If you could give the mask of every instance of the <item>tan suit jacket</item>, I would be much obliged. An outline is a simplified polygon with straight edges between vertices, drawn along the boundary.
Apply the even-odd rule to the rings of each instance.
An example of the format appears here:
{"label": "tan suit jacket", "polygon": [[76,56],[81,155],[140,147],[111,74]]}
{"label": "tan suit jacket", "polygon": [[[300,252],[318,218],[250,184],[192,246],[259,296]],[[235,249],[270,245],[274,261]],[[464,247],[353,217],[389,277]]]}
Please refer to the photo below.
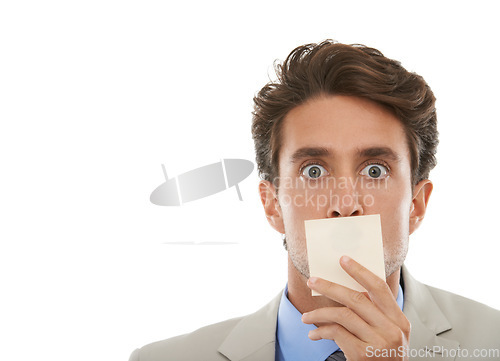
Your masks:
{"label": "tan suit jacket", "polygon": [[[492,358],[476,356],[472,352],[486,352],[477,350],[496,349],[500,354],[500,311],[463,297],[422,284],[414,279],[403,265],[402,273],[404,285],[404,313],[411,323],[410,352],[411,360],[423,360],[438,359],[442,361],[461,360],[500,360],[499,354]],[[216,361],[275,361],[276,326],[278,309],[282,292],[280,292],[271,302],[253,314],[243,317],[232,319],[202,328],[190,333],[150,344],[134,351],[130,357],[130,361],[180,361],[187,360]],[[467,353],[468,357],[459,358]],[[456,349],[461,349],[458,354]]]}

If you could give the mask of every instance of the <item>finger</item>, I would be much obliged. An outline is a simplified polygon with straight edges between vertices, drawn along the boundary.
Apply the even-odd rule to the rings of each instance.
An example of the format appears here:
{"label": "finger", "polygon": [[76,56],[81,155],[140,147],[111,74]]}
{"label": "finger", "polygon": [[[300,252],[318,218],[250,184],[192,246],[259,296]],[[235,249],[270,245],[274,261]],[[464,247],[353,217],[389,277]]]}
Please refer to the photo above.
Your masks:
{"label": "finger", "polygon": [[314,340],[327,339],[335,341],[348,360],[352,359],[353,360],[360,359],[366,350],[367,344],[353,335],[341,325],[337,324],[333,324],[320,327],[309,332],[309,339]]}
{"label": "finger", "polygon": [[355,280],[368,291],[371,301],[388,317],[395,323],[398,324],[405,321],[402,318],[402,313],[386,280],[382,279],[354,260],[344,255],[340,260],[341,267]]}
{"label": "finger", "polygon": [[302,321],[307,324],[315,324],[320,325],[323,323],[338,323],[359,339],[367,343],[374,340],[374,329],[369,325],[352,310],[346,307],[323,307],[303,314]]}
{"label": "finger", "polygon": [[371,325],[380,328],[389,327],[392,323],[363,293],[355,291],[344,286],[316,277],[312,277],[308,280],[307,284],[310,288],[331,299],[338,302],[354,311],[358,315],[366,322]]}

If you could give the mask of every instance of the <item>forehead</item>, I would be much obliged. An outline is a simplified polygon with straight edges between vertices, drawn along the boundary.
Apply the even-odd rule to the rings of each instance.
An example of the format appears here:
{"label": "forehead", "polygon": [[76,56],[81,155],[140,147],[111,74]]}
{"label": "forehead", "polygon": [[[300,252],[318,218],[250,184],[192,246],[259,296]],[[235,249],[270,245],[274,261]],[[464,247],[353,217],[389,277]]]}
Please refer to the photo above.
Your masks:
{"label": "forehead", "polygon": [[376,147],[383,147],[390,148],[404,159],[409,159],[409,153],[404,128],[400,120],[388,110],[376,103],[365,99],[349,96],[334,95],[312,99],[305,103],[292,109],[285,118],[282,126],[281,139],[280,163],[287,162],[295,150],[305,147],[324,147],[332,150],[332,154],[339,156],[353,156],[361,150]]}

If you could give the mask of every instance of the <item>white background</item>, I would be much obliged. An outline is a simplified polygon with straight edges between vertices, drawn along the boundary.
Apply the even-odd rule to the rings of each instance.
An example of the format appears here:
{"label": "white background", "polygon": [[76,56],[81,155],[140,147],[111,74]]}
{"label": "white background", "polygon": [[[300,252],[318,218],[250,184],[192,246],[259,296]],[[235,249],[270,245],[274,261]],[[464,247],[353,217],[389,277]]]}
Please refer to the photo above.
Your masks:
{"label": "white background", "polygon": [[[253,312],[280,292],[286,281],[286,257],[279,235],[266,222],[257,192],[257,172],[239,184],[244,202],[240,202],[234,189],[179,207],[158,207],[148,202],[151,191],[164,181],[160,164],[164,163],[170,177],[224,158],[254,159],[250,127],[253,95],[273,76],[272,61],[284,58],[295,46],[330,38],[346,43],[362,43],[380,49],[385,55],[400,60],[406,68],[423,75],[437,96],[440,142],[437,168],[430,174],[435,186],[424,225],[410,239],[409,268],[417,279],[500,308],[498,212],[499,77],[498,21],[493,2],[359,2],[333,1],[289,2],[217,2],[101,1],[3,1],[0,10],[0,128],[1,285],[0,306],[2,360],[126,360],[134,348],[224,319]],[[233,243],[225,245],[167,245],[172,241]]]}

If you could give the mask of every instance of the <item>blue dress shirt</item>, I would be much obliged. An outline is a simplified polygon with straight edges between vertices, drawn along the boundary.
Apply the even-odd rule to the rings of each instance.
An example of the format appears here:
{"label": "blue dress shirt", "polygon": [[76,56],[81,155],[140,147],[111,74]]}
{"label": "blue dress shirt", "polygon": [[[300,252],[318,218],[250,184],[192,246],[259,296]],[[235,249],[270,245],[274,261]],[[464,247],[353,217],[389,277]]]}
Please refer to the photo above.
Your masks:
{"label": "blue dress shirt", "polygon": [[[324,361],[333,353],[339,349],[336,343],[332,340],[323,339],[316,341],[309,339],[308,335],[309,331],[318,328],[312,324],[306,324],[301,321],[302,314],[292,305],[287,296],[288,290],[288,284],[284,289],[278,311],[277,327],[276,334],[276,352],[275,361]],[[400,284],[396,301],[402,311],[404,302],[403,295],[403,291]]]}

